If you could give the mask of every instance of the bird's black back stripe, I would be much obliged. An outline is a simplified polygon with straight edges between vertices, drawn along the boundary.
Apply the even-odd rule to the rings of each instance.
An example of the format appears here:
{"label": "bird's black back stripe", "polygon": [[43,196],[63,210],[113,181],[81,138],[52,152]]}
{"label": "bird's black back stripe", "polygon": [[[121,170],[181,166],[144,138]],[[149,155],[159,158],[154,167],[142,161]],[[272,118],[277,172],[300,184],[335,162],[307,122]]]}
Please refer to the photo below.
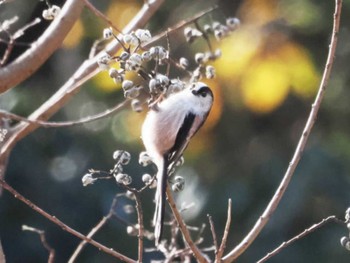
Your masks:
{"label": "bird's black back stripe", "polygon": [[174,144],[172,148],[169,150],[169,154],[171,154],[175,151],[182,147],[183,144],[186,143],[187,138],[189,134],[191,128],[194,122],[195,116],[195,114],[191,113],[189,113],[185,118],[182,125],[179,130]]}

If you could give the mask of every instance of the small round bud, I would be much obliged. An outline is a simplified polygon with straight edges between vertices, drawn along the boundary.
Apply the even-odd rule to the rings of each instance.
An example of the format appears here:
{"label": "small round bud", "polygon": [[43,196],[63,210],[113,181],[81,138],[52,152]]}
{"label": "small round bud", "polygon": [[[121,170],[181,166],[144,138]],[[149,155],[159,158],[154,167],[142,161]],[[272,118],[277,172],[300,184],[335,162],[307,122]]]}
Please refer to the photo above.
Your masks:
{"label": "small round bud", "polygon": [[187,69],[189,65],[189,62],[187,58],[183,57],[181,57],[179,61],[180,66],[184,69]]}
{"label": "small round bud", "polygon": [[350,223],[347,223],[347,227],[350,231]]}
{"label": "small round bud", "polygon": [[134,99],[138,97],[140,93],[140,89],[137,87],[133,87],[133,88],[126,90],[124,90],[124,97],[130,99]]}
{"label": "small round bud", "polygon": [[123,36],[123,40],[125,44],[131,44],[132,40],[133,37],[129,34],[127,34]]}
{"label": "small round bud", "polygon": [[127,190],[125,194],[125,195],[128,199],[133,200],[135,199],[135,197],[134,193],[129,190]]}
{"label": "small round bud", "polygon": [[192,37],[193,34],[192,33],[193,29],[190,27],[186,27],[184,30],[184,34],[186,38],[186,39]]}
{"label": "small round bud", "polygon": [[343,236],[340,240],[341,245],[345,248],[350,251],[350,242],[349,238],[344,236],[344,238]]}
{"label": "small round bud", "polygon": [[161,60],[166,58],[167,56],[167,51],[164,47],[160,46],[154,46],[156,47],[151,47],[149,51],[152,58]]}
{"label": "small round bud", "polygon": [[156,77],[159,81],[159,83],[163,86],[167,86],[169,83],[170,82],[168,77],[162,74],[158,74]]}
{"label": "small round bud", "polygon": [[142,53],[141,56],[143,61],[146,62],[150,61],[152,58],[151,53],[148,51],[146,51]]}
{"label": "small round bud", "polygon": [[232,31],[237,29],[240,25],[240,20],[238,18],[230,17],[226,19],[226,24],[229,28],[231,31],[232,29]]}
{"label": "small round bud", "polygon": [[145,167],[146,166],[147,166],[152,163],[152,159],[148,154],[148,153],[144,151],[140,153],[139,158],[139,164],[140,164]]}
{"label": "small round bud", "polygon": [[129,164],[130,160],[131,160],[131,156],[129,152],[125,151],[123,151],[123,153],[120,158],[120,162],[122,165],[126,165]]}
{"label": "small round bud", "polygon": [[104,39],[108,39],[112,37],[113,35],[112,29],[110,28],[105,28],[103,31],[103,37]]}
{"label": "small round bud", "polygon": [[201,79],[202,75],[199,67],[195,69],[193,73],[192,78],[195,80],[193,81],[197,81]]}
{"label": "small round bud", "polygon": [[135,33],[136,37],[140,40],[141,43],[144,43],[150,41],[152,36],[151,35],[150,31],[148,30],[141,29],[137,29]]}
{"label": "small round bud", "polygon": [[132,179],[129,175],[121,173],[117,173],[119,174],[114,175],[117,182],[117,183],[125,185],[127,185],[131,184],[132,180]]}
{"label": "small round bud", "polygon": [[125,51],[123,51],[120,56],[119,55],[120,60],[125,61],[128,59],[129,59],[130,55],[130,53]]}
{"label": "small round bud", "polygon": [[216,58],[220,58],[222,54],[222,53],[220,49],[216,49],[214,53],[214,54]]}
{"label": "small round bud", "polygon": [[221,26],[221,24],[219,22],[215,21],[212,23],[212,27],[214,31],[217,30],[219,30]]}
{"label": "small round bud", "polygon": [[133,111],[138,112],[142,112],[143,109],[141,104],[140,100],[136,99],[133,99],[131,102],[131,106]]}
{"label": "small round bud", "polygon": [[126,230],[128,235],[133,236],[137,236],[138,234],[138,230],[133,226],[127,226]]}
{"label": "small round bud", "polygon": [[204,29],[204,33],[205,31],[208,35],[209,34],[213,33],[212,27],[210,25],[206,24],[205,24],[203,28]]}
{"label": "small round bud", "polygon": [[119,74],[118,70],[114,68],[110,68],[108,74],[109,72],[109,76],[112,78],[116,78],[120,75]]}
{"label": "small round bud", "polygon": [[214,33],[215,37],[217,40],[221,40],[224,36],[224,34],[222,30],[215,30]]}
{"label": "small round bud", "polygon": [[106,53],[102,55],[97,61],[98,65],[102,70],[106,70],[109,69],[109,64],[112,58],[111,57],[109,54]]}
{"label": "small round bud", "polygon": [[123,172],[123,168],[122,164],[118,163],[114,165],[113,172],[114,174],[121,173]]}
{"label": "small round bud", "polygon": [[122,87],[124,91],[131,89],[134,85],[133,81],[128,80],[124,80],[122,83]]}
{"label": "small round bud", "polygon": [[207,79],[211,79],[215,77],[215,68],[213,66],[209,65],[207,66],[206,67],[206,77]]}
{"label": "small round bud", "polygon": [[137,65],[141,65],[142,63],[142,59],[141,55],[137,54],[139,53],[134,53],[130,56],[129,60]]}
{"label": "small round bud", "polygon": [[195,60],[197,64],[200,64],[204,62],[204,57],[205,57],[204,53],[196,53],[195,56]]}
{"label": "small round bud", "polygon": [[92,174],[89,173],[85,174],[82,178],[82,182],[83,186],[86,186],[94,183],[97,179],[98,178],[93,178]]}
{"label": "small round bud", "polygon": [[185,184],[184,182],[177,182],[172,185],[172,190],[175,192],[180,192],[184,190]]}
{"label": "small round bud", "polygon": [[134,213],[135,210],[133,206],[131,205],[124,205],[123,209],[126,214],[130,214]]}
{"label": "small round bud", "polygon": [[147,174],[143,174],[142,179],[142,181],[146,184],[150,183],[152,179],[152,176],[151,175],[146,173]]}

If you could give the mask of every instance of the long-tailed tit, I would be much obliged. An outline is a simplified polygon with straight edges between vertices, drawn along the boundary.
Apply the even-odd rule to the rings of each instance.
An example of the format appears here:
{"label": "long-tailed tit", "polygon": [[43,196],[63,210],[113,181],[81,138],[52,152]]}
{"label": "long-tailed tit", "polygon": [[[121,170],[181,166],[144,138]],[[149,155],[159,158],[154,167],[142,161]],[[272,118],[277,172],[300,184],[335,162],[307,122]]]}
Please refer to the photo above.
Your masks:
{"label": "long-tailed tit", "polygon": [[206,120],[213,103],[213,94],[209,87],[203,83],[197,82],[190,87],[172,95],[162,101],[153,109],[149,111],[142,127],[142,139],[148,153],[157,167],[157,186],[155,198],[156,206],[153,221],[156,246],[160,242],[162,234],[165,208],[168,168],[170,164],[178,159],[186,148],[192,136],[196,133]]}

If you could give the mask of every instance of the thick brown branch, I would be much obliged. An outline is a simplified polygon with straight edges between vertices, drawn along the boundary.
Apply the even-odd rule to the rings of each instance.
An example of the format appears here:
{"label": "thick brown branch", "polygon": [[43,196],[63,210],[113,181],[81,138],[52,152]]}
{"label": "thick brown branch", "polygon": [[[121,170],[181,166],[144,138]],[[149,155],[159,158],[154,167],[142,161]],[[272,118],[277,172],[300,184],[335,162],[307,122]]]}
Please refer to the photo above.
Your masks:
{"label": "thick brown branch", "polygon": [[310,134],[317,117],[317,116],[331,72],[334,60],[339,28],[342,0],[336,0],[332,36],[327,60],[318,92],[317,94],[307,121],[293,156],[285,174],[279,186],[267,207],[254,226],[251,230],[241,242],[225,256],[223,258],[224,262],[232,262],[238,257],[249,247],[264,227],[276,209],[292,177],[301,157]]}
{"label": "thick brown branch", "polygon": [[80,0],[67,0],[61,11],[39,39],[31,45],[31,47],[14,61],[14,62],[3,68],[0,68],[0,94],[15,86],[33,74],[53,53],[56,50],[60,47],[65,37],[73,26],[75,22],[79,17],[84,5],[84,2]]}
{"label": "thick brown branch", "polygon": [[111,248],[109,248],[88,237],[73,229],[61,221],[56,217],[48,213],[27,199],[19,193],[9,185],[2,179],[0,179],[0,186],[12,194],[13,196],[27,205],[32,209],[40,214],[55,224],[60,227],[65,231],[94,246],[100,250],[114,257],[126,262],[135,263],[136,261],[127,257]]}

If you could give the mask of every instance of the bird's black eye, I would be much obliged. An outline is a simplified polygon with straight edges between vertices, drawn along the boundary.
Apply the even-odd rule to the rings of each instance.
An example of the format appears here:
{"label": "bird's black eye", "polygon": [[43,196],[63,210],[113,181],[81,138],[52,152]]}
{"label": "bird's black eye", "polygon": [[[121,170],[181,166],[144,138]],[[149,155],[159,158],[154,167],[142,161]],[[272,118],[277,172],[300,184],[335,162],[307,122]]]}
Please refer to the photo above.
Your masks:
{"label": "bird's black eye", "polygon": [[210,93],[211,93],[211,91],[208,87],[204,86],[205,87],[202,87],[198,90],[192,90],[192,93],[195,95],[205,97]]}

